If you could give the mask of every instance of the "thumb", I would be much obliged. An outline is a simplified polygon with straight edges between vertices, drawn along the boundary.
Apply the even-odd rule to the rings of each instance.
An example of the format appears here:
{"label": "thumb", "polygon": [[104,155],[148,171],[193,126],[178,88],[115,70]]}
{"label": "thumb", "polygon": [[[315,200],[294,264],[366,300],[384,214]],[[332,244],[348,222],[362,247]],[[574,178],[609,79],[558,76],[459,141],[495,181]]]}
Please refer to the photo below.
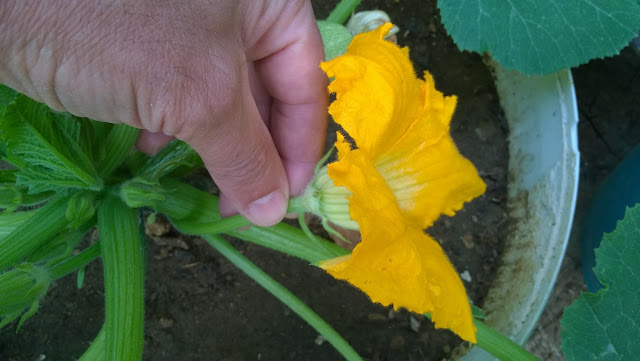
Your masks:
{"label": "thumb", "polygon": [[191,139],[185,139],[201,156],[205,165],[221,192],[226,202],[254,224],[261,226],[271,226],[282,220],[286,213],[289,195],[289,186],[282,162],[268,130],[261,118],[250,89],[248,74],[238,74],[242,80],[238,83],[236,94],[230,94],[223,109],[216,109],[214,117],[223,119],[211,119],[199,134],[192,134]]}

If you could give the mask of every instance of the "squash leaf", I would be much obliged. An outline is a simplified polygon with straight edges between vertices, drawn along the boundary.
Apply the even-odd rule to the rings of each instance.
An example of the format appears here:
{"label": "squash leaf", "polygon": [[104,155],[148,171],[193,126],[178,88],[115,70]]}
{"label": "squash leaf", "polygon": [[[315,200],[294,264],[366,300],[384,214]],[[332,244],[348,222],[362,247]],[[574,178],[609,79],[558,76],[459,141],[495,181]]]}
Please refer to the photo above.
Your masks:
{"label": "squash leaf", "polygon": [[585,63],[589,60],[617,54],[633,38],[637,35],[640,28],[640,5],[638,0],[571,0],[567,1],[547,0],[532,1],[528,0],[472,0],[446,1],[440,0],[438,4],[441,11],[442,23],[460,48],[481,53],[487,52],[503,66],[510,69],[515,69],[527,74],[546,74]]}
{"label": "squash leaf", "polygon": [[17,95],[13,101],[7,105],[0,117],[0,140],[5,159],[19,169],[16,176],[16,184],[28,186],[30,195],[48,191],[60,191],[68,188],[96,190],[101,189],[101,183],[91,161],[83,151],[81,143],[89,140],[81,139],[83,134],[81,120],[68,114],[52,111],[45,105],[37,102],[23,95]]}
{"label": "squash leaf", "polygon": [[3,113],[6,106],[13,102],[17,95],[17,92],[16,92],[12,89],[4,85],[0,84],[0,116]]}
{"label": "squash leaf", "polygon": [[571,305],[566,307],[561,322],[562,349],[567,361],[604,360],[628,360],[637,359],[640,354],[640,276],[640,204],[627,209],[624,219],[620,221],[613,232],[604,236],[600,246],[596,251],[596,265],[594,272],[605,288],[595,293],[584,293]]}

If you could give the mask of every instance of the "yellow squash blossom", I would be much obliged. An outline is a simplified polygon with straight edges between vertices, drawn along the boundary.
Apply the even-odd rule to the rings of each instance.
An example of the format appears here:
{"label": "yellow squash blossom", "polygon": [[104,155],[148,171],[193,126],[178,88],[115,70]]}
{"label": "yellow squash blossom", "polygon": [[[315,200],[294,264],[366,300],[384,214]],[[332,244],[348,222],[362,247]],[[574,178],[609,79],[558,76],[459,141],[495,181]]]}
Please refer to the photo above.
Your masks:
{"label": "yellow squash blossom", "polygon": [[445,97],[435,89],[432,76],[425,71],[425,81],[416,78],[407,50],[382,39],[393,25],[385,24],[376,30],[355,36],[345,54],[320,66],[329,76],[335,78],[328,89],[338,96],[328,110],[355,142],[355,149],[338,133],[338,161],[328,165],[328,173],[337,187],[348,187],[349,216],[358,224],[362,239],[351,255],[321,262],[320,266],[333,276],[348,281],[368,294],[373,301],[419,313],[430,313],[436,327],[450,329],[466,340],[476,342],[469,302],[462,282],[438,243],[424,232],[441,214],[452,215],[466,202],[483,193],[486,187],[471,163],[460,155],[449,134],[449,125],[456,103],[456,97]]}

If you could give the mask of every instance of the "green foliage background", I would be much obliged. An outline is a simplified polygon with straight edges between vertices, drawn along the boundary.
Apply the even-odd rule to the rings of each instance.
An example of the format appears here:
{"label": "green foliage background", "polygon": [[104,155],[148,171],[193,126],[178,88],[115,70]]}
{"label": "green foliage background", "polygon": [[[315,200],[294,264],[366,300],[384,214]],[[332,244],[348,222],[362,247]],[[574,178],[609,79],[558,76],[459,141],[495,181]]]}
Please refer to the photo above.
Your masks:
{"label": "green foliage background", "polygon": [[640,204],[626,210],[624,219],[618,223],[617,227],[612,233],[604,235],[601,245],[596,251],[596,266],[594,270],[597,277],[607,287],[596,293],[584,293],[571,305],[566,308],[561,322],[562,328],[562,349],[567,361],[604,360],[637,360],[640,356],[640,284]]}
{"label": "green foliage background", "polygon": [[544,74],[585,63],[589,60],[617,54],[640,31],[640,3],[636,0],[465,0],[452,1],[439,0],[438,5],[441,12],[442,22],[450,35],[461,49],[483,53],[487,52],[502,65],[509,69],[515,69],[527,74]]}

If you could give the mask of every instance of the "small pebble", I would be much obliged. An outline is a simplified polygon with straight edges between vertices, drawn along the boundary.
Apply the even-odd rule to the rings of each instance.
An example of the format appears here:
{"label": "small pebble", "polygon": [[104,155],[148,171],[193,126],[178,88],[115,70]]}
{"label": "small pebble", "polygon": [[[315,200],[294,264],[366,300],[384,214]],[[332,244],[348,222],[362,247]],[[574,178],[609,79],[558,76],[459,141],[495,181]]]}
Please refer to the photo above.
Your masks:
{"label": "small pebble", "polygon": [[391,309],[390,308],[387,316],[389,320],[390,320],[394,319],[396,315],[396,311],[392,308]]}
{"label": "small pebble", "polygon": [[192,255],[188,252],[181,249],[176,249],[173,254],[174,258],[180,261],[186,262],[190,260],[191,256]]}
{"label": "small pebble", "polygon": [[471,282],[472,280],[472,278],[468,270],[466,270],[460,274],[460,278],[464,280],[464,281]]}
{"label": "small pebble", "polygon": [[464,245],[467,249],[472,249],[474,246],[473,236],[470,234],[466,234],[462,237],[462,241]]}
{"label": "small pebble", "polygon": [[429,31],[432,33],[436,33],[437,29],[434,23],[433,22],[429,22],[428,27]]}
{"label": "small pebble", "polygon": [[159,319],[159,323],[162,328],[165,329],[172,328],[175,323],[175,322],[172,318],[163,316]]}
{"label": "small pebble", "polygon": [[171,230],[171,226],[167,223],[156,220],[154,223],[146,225],[145,229],[145,233],[150,236],[155,237],[166,235]]}
{"label": "small pebble", "polygon": [[411,330],[415,332],[419,332],[420,328],[420,323],[417,319],[412,316],[410,318],[410,326]]}

